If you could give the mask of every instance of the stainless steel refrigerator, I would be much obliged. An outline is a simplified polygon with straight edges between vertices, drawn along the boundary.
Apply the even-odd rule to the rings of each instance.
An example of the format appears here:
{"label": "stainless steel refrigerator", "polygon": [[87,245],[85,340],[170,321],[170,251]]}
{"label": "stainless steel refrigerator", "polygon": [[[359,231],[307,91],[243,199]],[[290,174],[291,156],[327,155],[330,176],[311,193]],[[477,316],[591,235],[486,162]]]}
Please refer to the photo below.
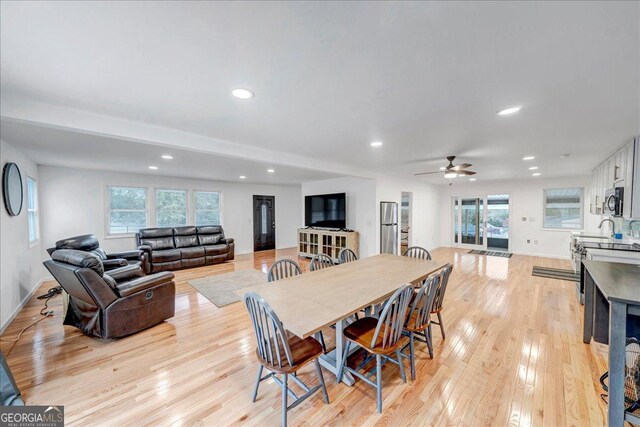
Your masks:
{"label": "stainless steel refrigerator", "polygon": [[398,253],[398,204],[394,202],[381,202],[380,207],[380,252],[397,255]]}

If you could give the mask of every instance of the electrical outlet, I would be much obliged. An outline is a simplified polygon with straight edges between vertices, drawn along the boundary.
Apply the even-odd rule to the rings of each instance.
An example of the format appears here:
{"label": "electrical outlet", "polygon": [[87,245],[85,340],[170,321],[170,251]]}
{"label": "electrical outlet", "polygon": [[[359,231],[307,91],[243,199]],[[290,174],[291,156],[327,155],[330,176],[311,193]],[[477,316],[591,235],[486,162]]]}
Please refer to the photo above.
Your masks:
{"label": "electrical outlet", "polygon": [[529,239],[527,239],[527,243],[530,244],[531,242],[531,240]]}
{"label": "electrical outlet", "polygon": [[521,217],[521,221],[525,222],[527,219],[526,217]]}

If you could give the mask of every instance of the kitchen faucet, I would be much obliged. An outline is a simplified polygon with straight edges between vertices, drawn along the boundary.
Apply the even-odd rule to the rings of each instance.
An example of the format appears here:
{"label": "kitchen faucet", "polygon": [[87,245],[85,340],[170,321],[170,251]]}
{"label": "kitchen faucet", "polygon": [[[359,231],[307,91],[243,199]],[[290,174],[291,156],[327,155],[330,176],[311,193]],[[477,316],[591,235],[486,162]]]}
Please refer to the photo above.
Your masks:
{"label": "kitchen faucet", "polygon": [[615,235],[615,222],[612,220],[608,218],[603,220],[602,220],[598,227],[600,229],[601,229],[603,224],[608,221],[611,222],[611,237],[613,238]]}

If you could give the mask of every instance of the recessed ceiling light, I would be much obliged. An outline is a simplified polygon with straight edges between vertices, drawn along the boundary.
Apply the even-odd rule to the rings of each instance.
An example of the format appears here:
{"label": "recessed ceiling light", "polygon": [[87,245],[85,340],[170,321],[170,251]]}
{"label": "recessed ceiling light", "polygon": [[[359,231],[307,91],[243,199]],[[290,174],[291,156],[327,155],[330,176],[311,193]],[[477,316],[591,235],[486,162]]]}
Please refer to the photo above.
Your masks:
{"label": "recessed ceiling light", "polygon": [[536,166],[531,166],[533,167],[529,167],[529,170],[536,170],[539,168]]}
{"label": "recessed ceiling light", "polygon": [[237,98],[242,99],[249,99],[254,97],[255,95],[251,90],[243,88],[237,88],[232,90],[232,95]]}
{"label": "recessed ceiling light", "polygon": [[453,172],[448,172],[444,174],[444,176],[445,178],[450,179],[457,177],[457,173]]}
{"label": "recessed ceiling light", "polygon": [[173,159],[173,156],[166,154],[161,156],[162,159],[169,160]]}
{"label": "recessed ceiling light", "polygon": [[570,157],[570,154],[563,154],[559,156],[561,157],[560,158],[566,159],[566,158]]}
{"label": "recessed ceiling light", "polygon": [[379,141],[375,141],[370,143],[371,147],[381,147],[383,144],[383,142]]}
{"label": "recessed ceiling light", "polygon": [[276,171],[273,169],[267,169],[267,172],[269,173],[273,173]]}
{"label": "recessed ceiling light", "polygon": [[514,114],[520,111],[522,107],[520,106],[516,106],[512,107],[506,108],[497,112],[498,115],[501,116],[509,115]]}
{"label": "recessed ceiling light", "polygon": [[153,170],[158,170],[158,167],[156,166],[148,166],[148,169]]}
{"label": "recessed ceiling light", "polygon": [[238,177],[240,178],[238,179],[246,179],[246,176],[242,175]]}
{"label": "recessed ceiling light", "polygon": [[476,181],[476,178],[469,178],[469,181]]}
{"label": "recessed ceiling light", "polygon": [[538,172],[534,173],[532,173],[532,176],[538,176],[542,175]]}
{"label": "recessed ceiling light", "polygon": [[534,160],[535,158],[535,156],[526,156],[524,157],[523,158],[524,161]]}
{"label": "recessed ceiling light", "polygon": [[443,171],[447,168],[444,167],[440,167],[440,170]]}

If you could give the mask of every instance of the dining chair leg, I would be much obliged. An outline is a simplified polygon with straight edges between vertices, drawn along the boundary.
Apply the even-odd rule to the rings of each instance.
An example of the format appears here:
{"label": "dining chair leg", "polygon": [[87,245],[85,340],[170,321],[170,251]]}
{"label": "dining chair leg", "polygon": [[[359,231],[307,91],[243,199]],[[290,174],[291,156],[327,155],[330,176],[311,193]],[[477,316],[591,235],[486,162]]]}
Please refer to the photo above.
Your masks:
{"label": "dining chair leg", "polygon": [[401,375],[401,376],[403,383],[406,383],[406,377],[404,369],[403,360],[402,356],[401,355],[400,348],[396,349],[396,356]]}
{"label": "dining chair leg", "polygon": [[382,370],[381,355],[377,354],[376,357],[376,391],[377,409],[379,414],[383,413],[382,412]]}
{"label": "dining chair leg", "polygon": [[410,357],[411,371],[411,375],[412,381],[415,381],[415,351],[414,336],[414,332],[410,332]]}
{"label": "dining chair leg", "polygon": [[263,366],[261,365],[260,364],[259,368],[255,384],[253,394],[252,401],[254,402],[256,401],[259,385],[259,384],[261,380],[263,370]]}
{"label": "dining chair leg", "polygon": [[350,341],[347,340],[346,343],[342,358],[342,362],[338,372],[337,378],[337,382],[340,383],[342,380],[342,378],[347,359],[347,357],[349,353]]}
{"label": "dining chair leg", "polygon": [[282,393],[282,426],[285,427],[287,426],[287,411],[288,401],[287,403],[288,397],[288,375],[284,373],[282,384],[283,382]]}
{"label": "dining chair leg", "polygon": [[429,355],[432,360],[433,358],[433,347],[431,335],[431,331],[430,330],[431,326],[428,327],[430,328],[426,331],[425,332],[425,338],[428,349]]}
{"label": "dining chair leg", "polygon": [[441,313],[442,312],[438,311],[437,314],[438,319],[440,328],[441,330],[441,334],[443,339],[445,339],[444,325],[443,324]]}
{"label": "dining chair leg", "polygon": [[329,399],[324,380],[320,364],[318,359],[316,357],[315,362],[315,364],[319,381],[321,385],[323,395],[323,399],[325,404],[329,404]]}

